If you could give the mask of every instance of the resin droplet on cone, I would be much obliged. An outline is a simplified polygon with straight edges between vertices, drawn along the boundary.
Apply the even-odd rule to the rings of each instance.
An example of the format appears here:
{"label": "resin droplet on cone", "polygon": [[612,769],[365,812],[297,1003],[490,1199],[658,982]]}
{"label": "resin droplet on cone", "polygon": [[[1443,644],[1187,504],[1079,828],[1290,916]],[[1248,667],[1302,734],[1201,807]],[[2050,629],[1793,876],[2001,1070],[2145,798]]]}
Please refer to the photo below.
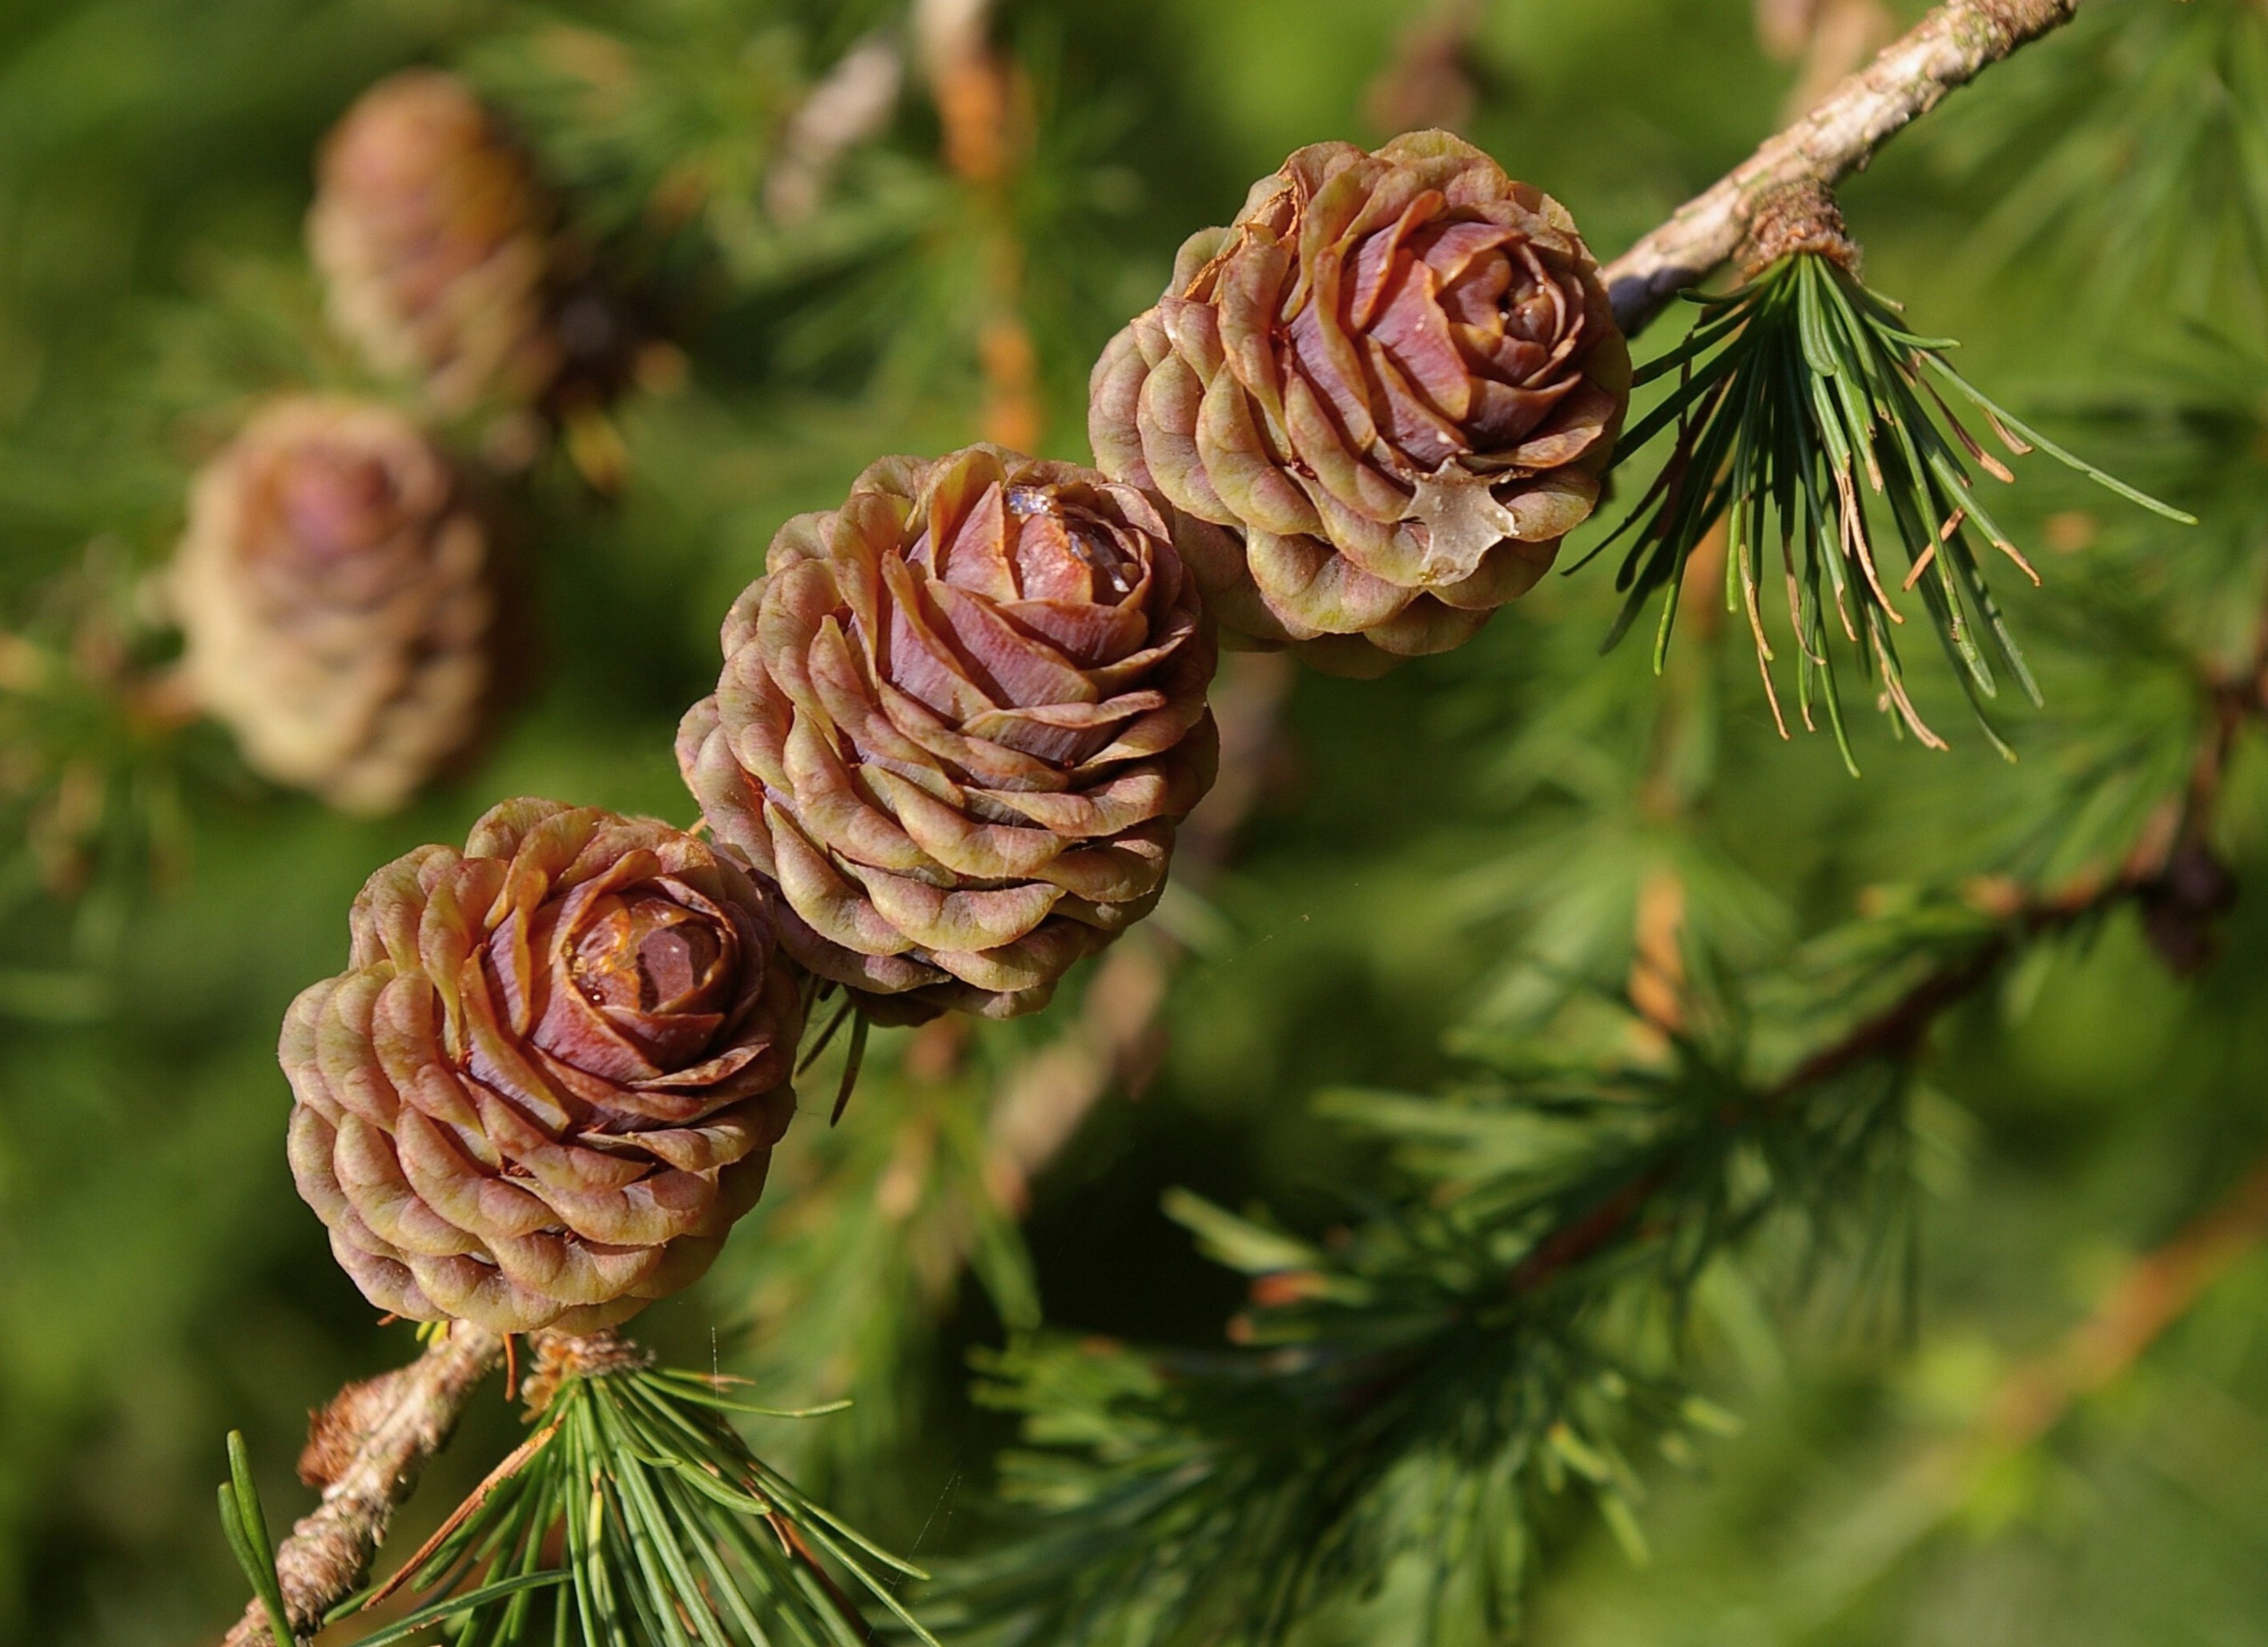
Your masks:
{"label": "resin droplet on cone", "polygon": [[352,909],[350,969],[303,992],[287,1015],[279,1054],[295,1093],[289,1149],[298,1189],[331,1231],[334,1252],[372,1304],[413,1319],[465,1318],[500,1332],[597,1330],[697,1279],[762,1189],[771,1148],[792,1118],[791,1074],[803,1016],[797,976],[777,952],[771,899],[739,864],[705,842],[659,823],[525,799],[495,808],[476,824],[463,852],[436,845],[415,851],[372,876]]}
{"label": "resin droplet on cone", "polygon": [[1195,521],[1182,540],[1222,631],[1263,646],[1293,642],[1320,667],[1360,675],[1459,645],[1550,568],[1561,540],[1593,512],[1630,393],[1631,363],[1594,260],[1563,208],[1448,133],[1398,137],[1373,154],[1338,142],[1303,148],[1254,191],[1233,225],[1194,235],[1182,248],[1167,295],[1112,341],[1092,376],[1090,431],[1100,466],[1115,478],[1160,492]]}
{"label": "resin droplet on cone", "polygon": [[292,399],[269,407],[199,475],[170,582],[172,602],[185,634],[184,679],[202,708],[233,729],[248,764],[266,776],[359,813],[391,810],[479,733],[495,683],[497,601],[493,547],[482,520],[467,503],[453,466],[414,424],[386,405],[347,400]]}
{"label": "resin droplet on cone", "polygon": [[783,894],[783,944],[813,972],[850,987],[874,1016],[908,1022],[954,1008],[1005,1017],[1043,1005],[1066,968],[1149,911],[1162,889],[1176,824],[1211,784],[1218,743],[1204,698],[1215,653],[1167,520],[1149,498],[1092,471],[980,446],[934,462],[890,458],[869,468],[841,509],[791,521],[770,546],[767,572],[738,601],[724,628],[725,666],[717,694],[690,712],[680,734],[680,763],[718,838],[741,849]]}

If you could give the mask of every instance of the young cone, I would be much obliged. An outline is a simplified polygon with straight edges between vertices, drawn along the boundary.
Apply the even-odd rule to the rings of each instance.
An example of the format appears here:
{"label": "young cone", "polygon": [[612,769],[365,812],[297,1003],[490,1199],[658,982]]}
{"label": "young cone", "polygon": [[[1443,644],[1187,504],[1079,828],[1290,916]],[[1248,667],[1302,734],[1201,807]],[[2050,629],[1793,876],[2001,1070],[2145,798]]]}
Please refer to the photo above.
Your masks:
{"label": "young cone", "polygon": [[690,711],[680,733],[679,762],[718,838],[740,849],[782,894],[783,945],[809,969],[852,990],[871,1015],[903,1022],[952,1008],[1006,1017],[1042,1006],[1067,967],[1148,912],[1161,891],[1176,824],[1211,786],[1219,751],[1205,696],[1215,652],[1165,518],[1144,494],[1088,470],[979,446],[932,462],[887,458],[866,470],[841,509],[792,520],[770,545],[767,574],[745,591],[724,625],[725,667],[717,694]]}
{"label": "young cone", "polygon": [[1109,344],[1091,379],[1090,431],[1099,465],[1114,478],[1159,491],[1194,521],[1184,539],[1195,572],[1223,629],[1263,646],[1294,642],[1314,663],[1342,673],[1378,674],[1401,658],[1453,649],[1543,575],[1565,535],[1590,516],[1627,403],[1631,366],[1594,262],[1564,209],[1461,140],[1438,130],[1400,137],[1373,155],[1340,142],[1304,147],[1254,190],[1234,223],[1185,241],[1167,293]]}
{"label": "young cone", "polygon": [[464,851],[427,846],[373,875],[353,908],[350,970],[304,991],[288,1013],[278,1054],[295,1091],[289,1150],[299,1190],[330,1230],[335,1254],[374,1304],[413,1319],[461,1318],[500,1332],[598,1330],[696,1280],[762,1189],[771,1148],[793,1113],[791,1067],[803,1018],[795,974],[776,956],[771,900],[736,862],[703,841],[659,823],[525,799],[499,805],[476,824]]}

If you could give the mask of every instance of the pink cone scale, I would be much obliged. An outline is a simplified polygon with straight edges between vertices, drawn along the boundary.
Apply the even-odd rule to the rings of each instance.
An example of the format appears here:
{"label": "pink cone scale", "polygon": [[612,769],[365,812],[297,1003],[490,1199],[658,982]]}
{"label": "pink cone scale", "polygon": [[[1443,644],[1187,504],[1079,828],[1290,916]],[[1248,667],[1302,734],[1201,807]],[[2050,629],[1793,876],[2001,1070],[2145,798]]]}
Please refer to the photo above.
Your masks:
{"label": "pink cone scale", "polygon": [[803,1021],[799,975],[777,951],[770,896],[728,853],[662,823],[523,799],[498,805],[476,824],[464,849],[421,847],[373,875],[353,906],[349,969],[304,991],[287,1014],[279,1053],[295,1096],[288,1141],[296,1183],[328,1229],[336,1258],[373,1304],[413,1319],[465,1318],[499,1332],[590,1331],[614,1325],[698,1278],[762,1187],[771,1148],[792,1117],[792,1066]]}
{"label": "pink cone scale", "polygon": [[1295,646],[1318,668],[1359,676],[1459,646],[1550,569],[1562,539],[1592,513],[1628,401],[1631,365],[1594,259],[1564,208],[1458,138],[1439,131],[1409,134],[1371,153],[1339,142],[1307,146],[1255,188],[1235,221],[1185,242],[1166,294],[1108,345],[1091,379],[1090,432],[1099,466],[1114,478],[1159,493],[1193,521],[1182,545],[1226,642]]}
{"label": "pink cone scale", "polygon": [[1177,824],[1211,785],[1219,745],[1204,696],[1216,663],[1213,645],[1165,512],[1152,498],[1091,470],[979,446],[932,461],[887,458],[865,472],[841,508],[791,521],[723,626],[725,664],[716,694],[690,711],[680,733],[679,762],[717,839],[740,851],[780,894],[783,947],[816,975],[844,986],[878,1021],[912,1022],[952,1009],[1004,1018],[1043,1006],[1067,968],[1148,912],[1162,890]]}

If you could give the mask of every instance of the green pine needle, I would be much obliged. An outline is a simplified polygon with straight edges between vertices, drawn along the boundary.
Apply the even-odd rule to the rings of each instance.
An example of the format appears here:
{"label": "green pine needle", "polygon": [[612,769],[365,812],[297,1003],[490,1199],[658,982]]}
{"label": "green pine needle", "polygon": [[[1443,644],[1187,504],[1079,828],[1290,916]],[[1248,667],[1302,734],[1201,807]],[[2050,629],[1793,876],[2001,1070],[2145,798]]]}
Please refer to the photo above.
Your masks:
{"label": "green pine needle", "polygon": [[358,1640],[354,1647],[396,1647],[431,1627],[469,1614],[501,1599],[532,1591],[553,1587],[567,1582],[568,1574],[544,1571],[483,1585],[413,1612],[394,1623]]}
{"label": "green pine needle", "polygon": [[871,1020],[862,1013],[856,1016],[836,1099],[830,1117],[830,1125],[839,1121],[857,1087],[864,1062],[872,1026]]}
{"label": "green pine needle", "polygon": [[1796,1223],[1811,1253],[1846,1224],[1864,1237],[1902,1229],[1911,1070],[1896,1048],[1796,1078],[1748,1043],[1742,1011],[1707,1008],[1710,1045],[1679,1038],[1661,1059],[1633,1061],[1627,1049],[1572,1057],[1561,1047],[1504,1055],[1501,1077],[1447,1097],[1343,1094],[1328,1112],[1389,1153],[1404,1175],[1396,1193],[1355,1207],[1350,1227],[1321,1244],[1179,1193],[1167,1205],[1211,1258],[1252,1277],[1252,1306],[1233,1324],[1239,1353],[1140,1352],[1087,1340],[1027,1339],[983,1362],[979,1400],[1020,1415],[1026,1448],[1002,1461],[1005,1494],[1025,1515],[1022,1537],[954,1569],[928,1600],[932,1617],[981,1643],[1140,1642],[1153,1647],[1279,1647],[1324,1618],[1355,1639],[1366,1607],[1393,1610],[1395,1639],[1432,1647],[1510,1638],[1536,1528],[1562,1496],[1587,1498],[1634,1560],[1645,1559],[1634,1436],[1675,1460],[1732,1424],[1677,1380],[1683,1324],[1704,1274],[1770,1227]]}
{"label": "green pine needle", "polygon": [[926,1575],[882,1550],[755,1458],[724,1413],[799,1416],[726,1400],[715,1381],[681,1372],[632,1368],[578,1376],[565,1381],[544,1413],[546,1426],[504,1462],[390,1581],[340,1610],[342,1617],[403,1588],[443,1599],[385,1634],[389,1642],[445,1617],[456,1619],[455,1647],[508,1647],[571,1639],[612,1647],[852,1647],[875,1640],[860,1594],[922,1643],[935,1641],[895,1597],[895,1584]]}
{"label": "green pine needle", "polygon": [[[1988,399],[1946,361],[1953,343],[1910,331],[1896,309],[1829,257],[1800,254],[1731,294],[1698,299],[1705,316],[1684,342],[1638,371],[1641,384],[1677,373],[1675,387],[1624,438],[1618,464],[1668,433],[1674,443],[1660,476],[1594,555],[1626,535],[1633,538],[1616,578],[1628,598],[1606,644],[1618,642],[1657,591],[1662,598],[1653,660],[1661,668],[1690,559],[1715,529],[1726,530],[1726,609],[1745,615],[1774,720],[1787,736],[1765,613],[1771,583],[1783,584],[1799,716],[1813,730],[1822,710],[1854,774],[1835,658],[1843,650],[1878,684],[1881,706],[1928,748],[1947,747],[1912,702],[1897,641],[1916,600],[1993,745],[2014,758],[1984,713],[2005,671],[2036,705],[2040,691],[1991,589],[1985,563],[1996,550],[2036,582],[2038,576],[1979,497],[1977,472],[2007,484],[2014,476],[1966,426],[1938,385],[1970,404],[2012,456],[2038,449],[2129,501],[2185,525],[2195,519],[2143,494],[2056,445]],[[1883,551],[1895,543],[1904,564],[1889,565]]]}
{"label": "green pine needle", "polygon": [[[846,994],[836,1004],[798,1063],[796,1074],[799,1077],[806,1073],[823,1054],[843,1027],[857,1016],[855,1001]],[[825,1000],[833,986],[822,985],[815,1000]]]}
{"label": "green pine needle", "polygon": [[2268,99],[2268,11],[2252,0],[2103,0],[2089,4],[2052,51],[2024,54],[1996,74],[1992,96],[1955,104],[1943,122],[1931,122],[1926,141],[1988,199],[1965,253],[1968,272],[1978,277],[2021,272],[2066,294],[2069,313],[2100,315],[2124,332],[2138,301],[2155,310],[2263,319],[2262,261],[2268,256],[2268,138],[2259,114]]}
{"label": "green pine needle", "polygon": [[291,1647],[297,1641],[276,1566],[273,1546],[250,1469],[247,1449],[241,1431],[230,1431],[226,1444],[231,1479],[218,1487],[218,1508],[224,1533],[247,1578],[266,1614],[276,1647]]}

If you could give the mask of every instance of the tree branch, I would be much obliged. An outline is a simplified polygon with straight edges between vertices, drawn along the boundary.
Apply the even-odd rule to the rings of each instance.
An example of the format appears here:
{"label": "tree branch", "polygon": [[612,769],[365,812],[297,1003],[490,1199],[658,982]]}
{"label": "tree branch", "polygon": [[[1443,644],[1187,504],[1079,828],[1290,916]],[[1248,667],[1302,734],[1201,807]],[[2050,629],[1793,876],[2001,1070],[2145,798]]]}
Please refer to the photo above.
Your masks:
{"label": "tree branch", "polygon": [[[2211,925],[2235,897],[2234,884],[2209,846],[2210,826],[2240,735],[2249,724],[2268,724],[2268,619],[2264,619],[2254,656],[2237,675],[2205,681],[2206,719],[2189,784],[2161,809],[2115,875],[2090,877],[2043,891],[2006,882],[1987,882],[1971,890],[1970,897],[2002,923],[1974,948],[1924,974],[1887,1007],[1808,1056],[1756,1100],[1768,1105],[1788,1103],[1870,1063],[1916,1060],[1938,1021],[1987,986],[2029,945],[2132,903],[2142,907],[2146,934],[2169,967],[2183,976],[2198,971],[2212,956]],[[1514,1290],[1529,1291],[1621,1239],[1638,1223],[1669,1175],[1660,1168],[1644,1173],[1544,1239],[1513,1274]]]}
{"label": "tree branch", "polygon": [[[300,1460],[301,1479],[323,1489],[321,1505],[299,1521],[276,1551],[276,1567],[292,1624],[302,1635],[313,1635],[329,1609],[360,1587],[398,1506],[409,1496],[426,1461],[444,1445],[472,1393],[504,1355],[504,1340],[485,1328],[458,1321],[409,1366],[348,1387],[312,1418],[308,1447]],[[256,1599],[225,1638],[225,1647],[276,1647],[262,1609]]]}
{"label": "tree branch", "polygon": [[2154,1343],[2191,1311],[2216,1282],[2268,1238],[2268,1160],[2257,1163],[2220,1203],[2192,1219],[2170,1241],[2124,1266],[2087,1318],[2072,1330],[2052,1352],[2010,1374],[1988,1407],[1984,1427],[1987,1447],[2004,1453],[2029,1444],[2050,1432],[2084,1398],[2107,1389],[2134,1365]]}
{"label": "tree branch", "polygon": [[1801,119],[1766,142],[1746,161],[1609,264],[1604,275],[1624,333],[1635,337],[1677,292],[1697,284],[1738,253],[1760,197],[1788,184],[1808,180],[1829,186],[1864,166],[1890,137],[1995,62],[2073,18],[2080,0],[1948,0]]}

